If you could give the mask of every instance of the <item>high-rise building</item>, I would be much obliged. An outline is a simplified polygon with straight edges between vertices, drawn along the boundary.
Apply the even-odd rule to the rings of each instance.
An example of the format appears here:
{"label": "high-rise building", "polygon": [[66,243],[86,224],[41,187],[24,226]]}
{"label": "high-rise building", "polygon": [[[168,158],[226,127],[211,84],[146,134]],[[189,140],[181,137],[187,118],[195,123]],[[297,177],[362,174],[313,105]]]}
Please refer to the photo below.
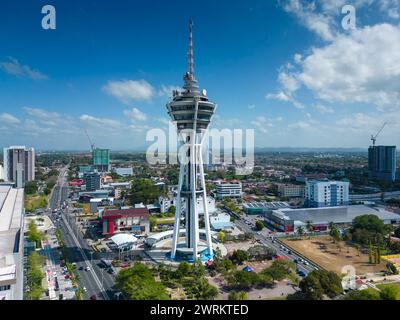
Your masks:
{"label": "high-rise building", "polygon": [[349,182],[343,181],[316,180],[310,180],[306,182],[305,193],[305,205],[308,207],[326,207],[343,206],[348,205],[349,201]]}
{"label": "high-rise building", "polygon": [[11,146],[3,150],[4,180],[8,182],[14,182],[17,188],[23,188],[26,182],[35,180],[35,153],[34,148],[27,148],[24,146]]}
{"label": "high-rise building", "polygon": [[370,146],[368,152],[368,160],[369,178],[372,179],[384,181],[395,181],[396,177],[396,167],[397,163],[396,150],[396,146]]}
{"label": "high-rise building", "polygon": [[[180,170],[178,187],[171,256],[174,259],[177,255],[189,259],[195,260],[202,256],[213,255],[213,251],[206,191],[202,153],[202,146],[206,131],[210,123],[216,107],[216,104],[210,101],[205,90],[200,91],[194,72],[193,44],[192,29],[192,21],[190,21],[189,28],[189,35],[188,70],[184,76],[184,85],[182,91],[174,90],[172,99],[167,105],[168,113],[176,125],[180,139],[184,142],[187,147],[187,152],[183,155],[187,158],[180,162]],[[200,241],[199,218],[199,213],[197,201],[201,196],[203,201],[206,243]],[[181,213],[183,213],[185,221],[185,242],[179,242],[180,236]]]}
{"label": "high-rise building", "polygon": [[94,148],[92,151],[92,158],[94,168],[100,172],[109,172],[110,170],[110,151],[111,150],[107,149]]}
{"label": "high-rise building", "polygon": [[85,173],[83,177],[86,187],[86,191],[95,191],[100,189],[101,182],[100,184],[101,177],[99,173],[95,172],[88,172],[90,173]]}

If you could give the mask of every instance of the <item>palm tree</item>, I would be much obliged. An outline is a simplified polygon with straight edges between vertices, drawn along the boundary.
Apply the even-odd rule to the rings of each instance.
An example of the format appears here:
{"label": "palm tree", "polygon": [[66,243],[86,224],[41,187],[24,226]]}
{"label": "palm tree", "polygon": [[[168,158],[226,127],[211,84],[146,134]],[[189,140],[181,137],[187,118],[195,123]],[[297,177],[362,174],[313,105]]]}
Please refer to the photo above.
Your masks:
{"label": "palm tree", "polygon": [[238,291],[238,300],[248,300],[248,293],[244,291],[240,291],[239,293]]}
{"label": "palm tree", "polygon": [[305,231],[303,227],[301,226],[299,226],[296,231],[300,238],[302,238],[303,234],[304,236]]}
{"label": "palm tree", "polygon": [[[306,228],[309,233],[313,232],[314,228],[313,230],[313,225],[311,220],[307,220],[309,221],[306,221]],[[311,239],[311,236],[310,237]]]}

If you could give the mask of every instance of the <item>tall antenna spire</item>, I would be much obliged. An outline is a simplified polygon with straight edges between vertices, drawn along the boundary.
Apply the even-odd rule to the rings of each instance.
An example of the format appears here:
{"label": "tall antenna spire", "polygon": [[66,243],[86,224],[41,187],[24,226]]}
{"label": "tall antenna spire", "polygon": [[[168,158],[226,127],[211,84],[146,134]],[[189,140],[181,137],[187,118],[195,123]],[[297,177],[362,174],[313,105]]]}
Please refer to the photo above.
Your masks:
{"label": "tall antenna spire", "polygon": [[189,69],[188,71],[189,73],[192,77],[194,80],[194,62],[193,43],[193,23],[192,19],[190,19],[189,24],[189,44],[188,61],[188,65]]}

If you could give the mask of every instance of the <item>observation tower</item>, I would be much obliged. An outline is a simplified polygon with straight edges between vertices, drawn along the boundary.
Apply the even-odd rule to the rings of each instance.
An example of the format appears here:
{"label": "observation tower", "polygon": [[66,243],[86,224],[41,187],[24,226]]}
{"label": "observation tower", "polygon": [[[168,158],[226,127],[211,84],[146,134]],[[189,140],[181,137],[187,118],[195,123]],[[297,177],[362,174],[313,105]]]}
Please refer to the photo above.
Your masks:
{"label": "observation tower", "polygon": [[[209,214],[207,206],[207,198],[202,155],[202,146],[206,136],[206,132],[216,108],[216,104],[208,100],[206,89],[200,92],[194,71],[193,36],[193,23],[190,19],[189,28],[188,70],[183,77],[184,83],[182,91],[174,90],[172,99],[167,105],[168,113],[175,124],[181,141],[185,144],[185,161],[180,160],[180,168],[173,236],[171,258],[175,259],[179,258],[193,260],[208,256],[212,257],[213,253]],[[199,226],[199,214],[197,206],[198,199],[203,201],[205,229],[205,240],[200,239]],[[181,229],[181,220],[184,216],[185,222]],[[184,237],[185,241],[179,241]]]}

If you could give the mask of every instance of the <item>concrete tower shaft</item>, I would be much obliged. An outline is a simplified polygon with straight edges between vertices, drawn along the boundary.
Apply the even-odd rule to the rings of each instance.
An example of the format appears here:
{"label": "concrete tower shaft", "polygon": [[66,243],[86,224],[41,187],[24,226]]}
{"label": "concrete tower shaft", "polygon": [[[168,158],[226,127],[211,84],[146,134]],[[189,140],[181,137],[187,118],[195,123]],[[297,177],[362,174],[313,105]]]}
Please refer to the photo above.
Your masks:
{"label": "concrete tower shaft", "polygon": [[[207,199],[202,154],[202,147],[206,134],[209,125],[216,108],[216,104],[209,101],[205,89],[200,93],[199,86],[194,74],[193,24],[190,20],[189,27],[189,36],[188,69],[184,76],[184,83],[182,91],[174,91],[172,99],[167,105],[168,113],[177,127],[178,135],[185,146],[185,154],[180,156],[180,169],[173,238],[171,257],[175,258],[178,251],[181,255],[190,256],[195,260],[206,250],[211,256],[213,252],[209,217],[207,205]],[[206,236],[206,245],[202,245],[199,236],[199,215],[197,205],[197,198],[202,198],[204,209],[204,217]],[[182,216],[185,218],[185,243],[179,243],[179,233]],[[182,204],[185,198],[184,208]]]}

